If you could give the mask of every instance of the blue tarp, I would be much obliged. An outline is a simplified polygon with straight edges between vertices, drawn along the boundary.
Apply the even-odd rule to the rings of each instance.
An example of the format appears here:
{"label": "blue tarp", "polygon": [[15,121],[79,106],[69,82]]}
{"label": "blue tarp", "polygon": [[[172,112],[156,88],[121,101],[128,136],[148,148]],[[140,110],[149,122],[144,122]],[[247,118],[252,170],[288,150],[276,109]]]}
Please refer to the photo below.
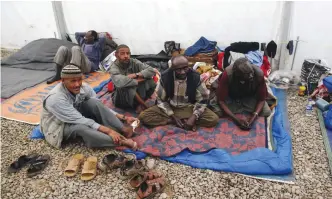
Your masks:
{"label": "blue tarp", "polygon": [[215,50],[217,42],[213,41],[210,41],[205,38],[206,37],[201,37],[194,45],[187,48],[184,54],[186,55],[184,56],[193,56],[197,54],[198,53],[208,53],[213,51],[214,50]]}

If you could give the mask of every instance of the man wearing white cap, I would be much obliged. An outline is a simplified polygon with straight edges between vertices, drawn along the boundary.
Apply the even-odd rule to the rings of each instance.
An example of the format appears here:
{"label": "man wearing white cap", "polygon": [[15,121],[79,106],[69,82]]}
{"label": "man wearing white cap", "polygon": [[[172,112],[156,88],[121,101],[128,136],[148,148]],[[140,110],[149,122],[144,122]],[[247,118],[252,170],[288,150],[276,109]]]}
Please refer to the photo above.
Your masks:
{"label": "man wearing white cap", "polygon": [[131,148],[137,148],[137,144],[132,140],[125,137],[131,137],[133,132],[132,128],[123,124],[119,119],[120,117],[128,123],[133,122],[136,118],[121,116],[103,105],[96,97],[96,93],[94,91],[88,84],[82,83],[83,77],[82,71],[77,67],[73,65],[67,65],[62,69],[61,74],[62,82],[53,88],[43,102],[43,109],[41,117],[41,130],[45,136],[47,142],[48,142],[55,147],[60,148],[63,141],[78,137],[82,138],[88,147],[113,147],[117,145],[125,145]]}

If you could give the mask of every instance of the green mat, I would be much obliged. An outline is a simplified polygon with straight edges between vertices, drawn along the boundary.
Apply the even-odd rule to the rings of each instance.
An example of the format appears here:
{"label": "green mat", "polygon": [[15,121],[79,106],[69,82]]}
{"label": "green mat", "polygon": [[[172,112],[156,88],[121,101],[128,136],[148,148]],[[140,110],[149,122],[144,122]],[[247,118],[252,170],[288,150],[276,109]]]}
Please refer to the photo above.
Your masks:
{"label": "green mat", "polygon": [[332,153],[329,141],[327,134],[327,132],[324,121],[323,115],[321,110],[317,109],[316,108],[318,115],[319,122],[320,124],[321,130],[323,137],[325,147],[328,158],[329,165],[330,167],[330,171],[332,175]]}

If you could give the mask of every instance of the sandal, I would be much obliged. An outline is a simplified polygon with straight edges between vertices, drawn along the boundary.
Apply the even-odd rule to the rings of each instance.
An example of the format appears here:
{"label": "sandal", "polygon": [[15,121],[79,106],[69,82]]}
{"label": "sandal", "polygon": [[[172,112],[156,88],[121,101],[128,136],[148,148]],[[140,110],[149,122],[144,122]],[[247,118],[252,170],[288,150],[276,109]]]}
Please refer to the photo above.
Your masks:
{"label": "sandal", "polygon": [[85,161],[82,169],[81,180],[86,181],[88,181],[94,179],[97,173],[97,166],[98,160],[97,162],[97,157],[91,156],[89,157],[88,157],[86,161]]}
{"label": "sandal", "polygon": [[27,175],[28,177],[32,177],[37,175],[41,173],[45,168],[48,164],[50,160],[50,156],[48,155],[41,155],[39,156],[31,162],[29,167],[27,171]]}
{"label": "sandal", "polygon": [[150,171],[143,173],[139,173],[135,175],[130,180],[128,183],[130,189],[135,189],[139,188],[141,184],[147,180],[151,180],[162,177],[163,176],[155,171]]}
{"label": "sandal", "polygon": [[147,169],[142,161],[133,160],[129,160],[131,161],[126,161],[124,166],[121,168],[120,173],[120,178],[124,180],[128,179],[139,173],[140,173]]}
{"label": "sandal", "polygon": [[64,175],[67,177],[71,177],[75,176],[78,171],[79,168],[83,162],[84,156],[83,154],[74,154],[76,155],[72,156],[68,163],[68,164],[64,171]]}
{"label": "sandal", "polygon": [[126,161],[133,160],[137,159],[135,158],[137,157],[133,154],[129,154],[125,156],[123,156],[116,154],[109,154],[105,156],[104,157],[100,163],[99,161],[98,167],[100,170],[105,172],[109,169],[115,169],[123,167]]}
{"label": "sandal", "polygon": [[32,154],[28,155],[24,155],[20,156],[17,160],[10,164],[10,166],[9,166],[7,171],[9,172],[7,173],[15,173],[17,172],[25,166],[35,160],[38,156],[37,154]]}
{"label": "sandal", "polygon": [[156,194],[161,192],[164,190],[165,186],[165,181],[164,177],[160,177],[152,180],[147,180],[141,184],[138,190],[137,195],[137,199],[149,199],[153,198]]}

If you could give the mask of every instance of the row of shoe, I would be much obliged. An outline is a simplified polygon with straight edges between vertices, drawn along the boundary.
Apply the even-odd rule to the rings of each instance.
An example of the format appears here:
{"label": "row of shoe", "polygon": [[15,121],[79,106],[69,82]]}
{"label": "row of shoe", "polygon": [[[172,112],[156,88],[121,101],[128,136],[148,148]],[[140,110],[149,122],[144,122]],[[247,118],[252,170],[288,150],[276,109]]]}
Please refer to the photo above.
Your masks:
{"label": "row of shoe", "polygon": [[76,175],[81,165],[83,164],[82,172],[81,176],[81,180],[85,181],[94,179],[97,174],[97,168],[104,173],[106,173],[112,170],[119,170],[119,178],[123,180],[129,180],[128,184],[128,188],[132,190],[137,190],[137,198],[149,198],[162,191],[165,187],[165,178],[159,173],[154,170],[155,166],[155,162],[154,159],[142,160],[137,160],[135,154],[120,155],[115,153],[111,153],[103,157],[103,159],[99,162],[97,162],[97,158],[93,156],[87,158],[83,165],[84,155],[80,154],[76,154],[72,156],[68,163],[67,167],[65,168],[64,175],[68,177],[72,177]]}

